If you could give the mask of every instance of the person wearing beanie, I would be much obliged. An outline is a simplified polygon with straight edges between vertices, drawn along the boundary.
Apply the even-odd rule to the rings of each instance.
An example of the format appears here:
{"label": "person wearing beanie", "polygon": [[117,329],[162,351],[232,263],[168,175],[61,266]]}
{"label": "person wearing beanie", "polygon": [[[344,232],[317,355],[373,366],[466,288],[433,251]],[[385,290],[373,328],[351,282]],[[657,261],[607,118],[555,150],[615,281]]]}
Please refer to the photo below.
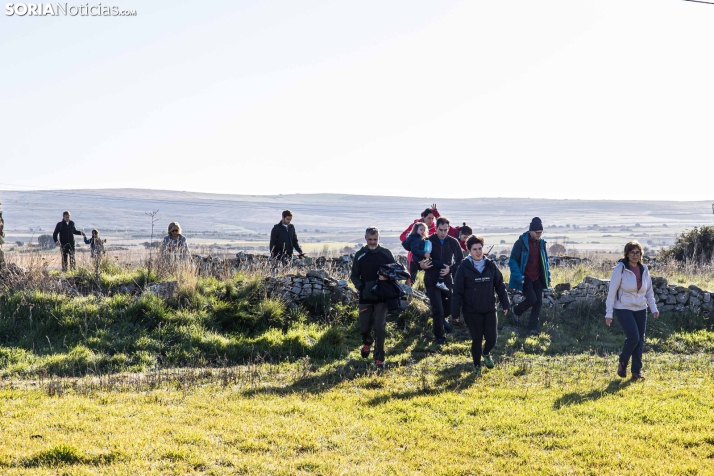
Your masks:
{"label": "person wearing beanie", "polygon": [[531,310],[528,325],[530,335],[538,335],[539,317],[542,305],[542,297],[543,289],[550,286],[550,276],[546,246],[546,241],[542,239],[543,225],[540,217],[534,217],[529,226],[529,230],[521,235],[514,245],[510,254],[509,265],[511,273],[509,283],[510,288],[521,291],[525,299],[513,309],[512,318],[514,323],[519,324],[521,316],[529,309]]}

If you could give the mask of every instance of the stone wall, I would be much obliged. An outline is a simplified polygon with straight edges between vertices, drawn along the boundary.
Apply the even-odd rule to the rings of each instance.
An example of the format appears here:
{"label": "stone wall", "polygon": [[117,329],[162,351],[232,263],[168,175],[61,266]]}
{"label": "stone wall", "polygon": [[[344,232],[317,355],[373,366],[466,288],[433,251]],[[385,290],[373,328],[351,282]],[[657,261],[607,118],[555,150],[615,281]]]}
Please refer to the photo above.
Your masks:
{"label": "stone wall", "polygon": [[[685,312],[700,313],[705,316],[709,316],[714,308],[714,292],[707,290],[703,290],[694,285],[685,286],[672,285],[663,277],[652,277],[653,286],[658,309],[661,312]],[[591,304],[605,302],[609,287],[609,280],[603,280],[592,277],[586,277],[582,282],[572,287],[569,283],[555,285],[555,290],[544,290],[544,307],[560,306],[565,309],[584,303]],[[517,303],[524,299],[522,295],[509,291],[512,302]]]}

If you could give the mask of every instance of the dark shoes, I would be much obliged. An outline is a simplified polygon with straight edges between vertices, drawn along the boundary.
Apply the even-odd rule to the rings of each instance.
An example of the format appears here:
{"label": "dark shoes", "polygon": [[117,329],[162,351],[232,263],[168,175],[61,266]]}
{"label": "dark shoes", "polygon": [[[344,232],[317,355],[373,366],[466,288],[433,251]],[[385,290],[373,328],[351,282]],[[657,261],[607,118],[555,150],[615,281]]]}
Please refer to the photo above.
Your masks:
{"label": "dark shoes", "polygon": [[645,376],[642,373],[638,372],[633,372],[632,375],[632,380],[635,381],[643,381],[645,380]]}
{"label": "dark shoes", "polygon": [[375,360],[375,363],[377,370],[384,370],[385,368],[385,362],[380,360]]}
{"label": "dark shoes", "polygon": [[444,345],[446,341],[445,338],[437,338],[436,341],[436,345],[439,346]]}
{"label": "dark shoes", "polygon": [[368,358],[371,350],[371,346],[367,344],[366,344],[364,345],[363,345],[360,351],[361,357],[364,358]]}
{"label": "dark shoes", "polygon": [[452,327],[450,323],[449,322],[448,318],[445,318],[444,320],[444,324],[443,324],[445,332],[451,332]]}
{"label": "dark shoes", "polygon": [[625,378],[627,374],[627,362],[619,362],[617,371],[617,375],[622,378]]}

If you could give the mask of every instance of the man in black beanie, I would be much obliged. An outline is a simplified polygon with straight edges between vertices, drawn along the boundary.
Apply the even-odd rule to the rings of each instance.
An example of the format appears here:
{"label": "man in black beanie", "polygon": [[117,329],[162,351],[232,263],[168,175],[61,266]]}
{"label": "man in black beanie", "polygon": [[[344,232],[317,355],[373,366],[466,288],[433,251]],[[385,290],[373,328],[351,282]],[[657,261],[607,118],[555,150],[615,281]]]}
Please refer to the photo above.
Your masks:
{"label": "man in black beanie", "polygon": [[542,239],[543,227],[540,217],[534,217],[530,223],[529,230],[521,235],[514,245],[510,254],[509,265],[511,272],[509,287],[523,292],[525,299],[514,308],[512,320],[516,323],[520,323],[520,318],[526,310],[531,309],[528,327],[530,335],[538,335],[539,317],[542,305],[542,297],[543,289],[550,286],[550,275],[545,240]]}

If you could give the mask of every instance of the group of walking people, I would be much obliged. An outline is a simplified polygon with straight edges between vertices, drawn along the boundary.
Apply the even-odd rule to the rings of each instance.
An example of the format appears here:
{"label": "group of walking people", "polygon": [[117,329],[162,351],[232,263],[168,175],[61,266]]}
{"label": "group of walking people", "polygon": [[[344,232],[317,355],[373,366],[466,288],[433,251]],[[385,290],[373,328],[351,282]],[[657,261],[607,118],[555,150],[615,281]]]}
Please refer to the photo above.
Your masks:
{"label": "group of walking people", "polygon": [[[107,240],[100,238],[98,229],[91,229],[91,238],[87,238],[86,233],[77,229],[69,211],[65,210],[62,216],[62,220],[56,224],[52,237],[54,244],[60,248],[61,254],[62,271],[65,272],[76,267],[75,255],[76,251],[75,236],[82,236],[85,244],[89,245],[92,258],[100,259],[105,254],[105,245]],[[176,257],[189,257],[189,249],[185,238],[181,233],[180,225],[176,222],[171,222],[168,227],[168,233],[164,238],[161,245],[161,252],[167,256]]]}
{"label": "group of walking people", "polygon": [[[485,240],[464,223],[460,227],[452,226],[450,220],[440,214],[434,203],[400,235],[407,254],[409,282],[413,286],[420,271],[424,272],[423,281],[431,312],[434,340],[437,347],[446,343],[446,333],[454,326],[465,322],[472,340],[471,353],[475,373],[480,375],[482,365],[492,369],[495,363],[491,353],[497,343],[498,333],[497,307],[500,302],[504,317],[510,313],[512,322],[520,325],[525,313],[530,310],[527,325],[529,335],[538,335],[543,292],[551,283],[546,242],[543,238],[543,222],[535,216],[513,245],[509,258],[510,278],[507,287],[522,292],[523,300],[512,309],[503,275],[498,266],[487,256]],[[625,378],[630,360],[632,378],[642,380],[642,356],[648,307],[656,319],[659,315],[648,269],[642,262],[643,248],[636,240],[625,245],[624,256],[613,270],[606,302],[605,324],[610,326],[614,314],[627,335],[619,359],[617,374]],[[387,307],[387,299],[374,292],[378,281],[389,279],[380,273],[380,267],[396,263],[392,251],[381,246],[379,228],[370,227],[365,230],[365,244],[354,256],[350,278],[359,294],[359,327],[362,337],[361,356],[367,358],[372,354],[378,369],[384,369]],[[75,236],[80,234],[91,247],[92,257],[101,257],[106,240],[99,238],[99,230],[93,229],[91,238],[77,228],[66,210],[53,232],[53,239],[62,251],[62,271],[75,267]],[[270,254],[276,263],[289,264],[295,252],[304,257],[292,220],[294,214],[289,210],[283,210],[281,221],[271,229],[269,246]],[[171,222],[161,245],[161,253],[168,257],[183,258],[190,256],[188,245],[178,222]]]}
{"label": "group of walking people", "polygon": [[[464,223],[461,227],[452,226],[449,219],[440,215],[434,203],[400,235],[400,239],[409,251],[407,258],[411,285],[415,282],[418,271],[424,270],[423,281],[430,307],[435,345],[440,346],[446,342],[445,332],[464,321],[471,337],[471,353],[474,374],[481,375],[482,367],[493,368],[495,363],[491,353],[497,343],[498,333],[497,307],[500,302],[504,317],[510,313],[514,324],[526,323],[528,334],[539,335],[540,315],[543,302],[543,290],[552,285],[542,220],[538,216],[532,219],[527,230],[520,235],[512,247],[509,259],[510,277],[507,287],[522,292],[523,300],[512,308],[503,274],[484,250],[485,240]],[[610,326],[614,312],[625,332],[626,338],[619,359],[617,374],[624,379],[630,359],[632,379],[643,380],[642,357],[648,306],[655,318],[659,316],[647,267],[642,262],[643,248],[636,240],[625,245],[624,257],[613,270],[606,305],[605,324]],[[365,233],[366,245],[355,254],[350,279],[359,292],[359,327],[362,337],[361,357],[368,359],[374,345],[373,358],[378,369],[385,368],[385,349],[387,306],[386,300],[373,292],[377,281],[388,279],[378,273],[382,265],[396,263],[391,251],[381,246],[378,227],[368,227]],[[530,310],[528,321],[524,321],[524,314]]]}

